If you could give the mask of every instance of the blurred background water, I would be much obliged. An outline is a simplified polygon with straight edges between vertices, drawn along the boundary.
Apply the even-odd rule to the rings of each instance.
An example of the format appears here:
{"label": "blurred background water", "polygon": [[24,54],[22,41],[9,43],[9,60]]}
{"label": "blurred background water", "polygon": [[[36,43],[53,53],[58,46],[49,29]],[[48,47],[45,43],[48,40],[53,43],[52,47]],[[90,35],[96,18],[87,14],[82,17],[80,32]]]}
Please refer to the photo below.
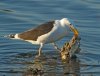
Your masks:
{"label": "blurred background water", "polygon": [[[22,32],[29,29],[33,28],[43,23],[51,20],[60,19],[64,17],[67,17],[73,20],[80,33],[81,39],[82,37],[81,44],[81,52],[76,56],[78,56],[78,60],[72,61],[71,60],[69,64],[62,64],[59,58],[58,59],[58,54],[55,50],[52,45],[48,45],[50,44],[44,46],[43,51],[46,55],[47,56],[51,58],[48,58],[49,62],[47,63],[53,63],[51,62],[55,63],[53,65],[49,64],[46,64],[45,66],[47,70],[44,76],[69,76],[99,76],[100,74],[100,29],[100,1],[98,0],[72,0],[74,1],[68,0],[0,0],[0,76],[29,76],[28,74],[26,75],[23,73],[28,70],[27,69],[28,67],[32,67],[29,63],[33,62],[34,61],[34,57],[37,53],[37,50],[39,46],[33,45],[29,43],[23,41],[17,40],[12,40],[7,38],[1,37],[9,34]],[[66,43],[66,38],[65,38],[58,42],[59,47],[62,46],[65,41]],[[69,73],[64,73],[64,71],[66,71]],[[76,71],[74,74],[73,71]],[[34,75],[29,75],[32,76],[36,76]],[[68,67],[71,66],[73,67]],[[74,66],[74,70],[73,68]]]}

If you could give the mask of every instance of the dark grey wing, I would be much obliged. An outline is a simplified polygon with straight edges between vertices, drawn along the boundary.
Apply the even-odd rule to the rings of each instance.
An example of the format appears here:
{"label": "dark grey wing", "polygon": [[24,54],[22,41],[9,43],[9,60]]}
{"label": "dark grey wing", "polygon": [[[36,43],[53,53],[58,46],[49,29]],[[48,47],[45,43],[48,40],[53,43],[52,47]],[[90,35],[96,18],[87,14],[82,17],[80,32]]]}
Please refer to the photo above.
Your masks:
{"label": "dark grey wing", "polygon": [[51,31],[54,25],[55,21],[52,21],[42,24],[36,28],[31,30],[29,30],[19,34],[18,37],[25,40],[32,40],[36,41],[38,37]]}

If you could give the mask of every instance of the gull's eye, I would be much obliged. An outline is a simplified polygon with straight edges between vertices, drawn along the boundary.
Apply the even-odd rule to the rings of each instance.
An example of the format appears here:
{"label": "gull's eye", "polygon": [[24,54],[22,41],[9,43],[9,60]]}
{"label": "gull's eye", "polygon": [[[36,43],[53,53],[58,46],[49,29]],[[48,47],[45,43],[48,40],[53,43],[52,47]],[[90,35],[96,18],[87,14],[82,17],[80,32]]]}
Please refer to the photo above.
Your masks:
{"label": "gull's eye", "polygon": [[72,25],[71,23],[70,25]]}

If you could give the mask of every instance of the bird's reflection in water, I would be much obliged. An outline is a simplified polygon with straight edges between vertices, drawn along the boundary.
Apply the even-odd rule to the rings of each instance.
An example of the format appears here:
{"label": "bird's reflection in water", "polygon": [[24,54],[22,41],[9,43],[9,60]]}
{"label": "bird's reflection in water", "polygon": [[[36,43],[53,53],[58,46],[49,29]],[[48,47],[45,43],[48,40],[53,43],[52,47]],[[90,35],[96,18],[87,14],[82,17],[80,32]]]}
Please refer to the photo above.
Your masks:
{"label": "bird's reflection in water", "polygon": [[44,64],[46,60],[44,56],[40,56],[42,57],[35,57],[34,60],[33,64],[30,64],[27,69],[23,76],[43,76],[43,75],[45,71],[45,69]]}
{"label": "bird's reflection in water", "polygon": [[43,57],[36,57],[34,60],[34,64],[29,65],[27,70],[26,71],[23,75],[24,76],[80,76],[80,69],[79,60],[76,58],[70,59],[72,60],[67,60],[67,59],[63,61],[64,60],[61,60],[60,56],[58,57],[57,55],[57,58],[50,57],[46,57],[42,56]]}
{"label": "bird's reflection in water", "polygon": [[64,76],[68,75],[66,76],[80,76],[80,64],[78,58],[73,58],[70,60],[63,61],[62,66],[63,64],[63,71],[65,75],[64,74]]}

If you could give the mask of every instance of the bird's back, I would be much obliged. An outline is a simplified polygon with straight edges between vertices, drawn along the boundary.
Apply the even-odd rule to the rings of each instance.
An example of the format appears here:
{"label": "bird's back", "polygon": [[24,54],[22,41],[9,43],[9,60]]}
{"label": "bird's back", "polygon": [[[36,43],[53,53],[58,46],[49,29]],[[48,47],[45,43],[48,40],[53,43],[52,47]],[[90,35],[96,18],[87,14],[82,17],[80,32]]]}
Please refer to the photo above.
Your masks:
{"label": "bird's back", "polygon": [[42,24],[34,29],[29,30],[19,34],[18,36],[24,40],[31,40],[36,41],[38,37],[51,31],[53,27],[54,21],[52,21]]}

